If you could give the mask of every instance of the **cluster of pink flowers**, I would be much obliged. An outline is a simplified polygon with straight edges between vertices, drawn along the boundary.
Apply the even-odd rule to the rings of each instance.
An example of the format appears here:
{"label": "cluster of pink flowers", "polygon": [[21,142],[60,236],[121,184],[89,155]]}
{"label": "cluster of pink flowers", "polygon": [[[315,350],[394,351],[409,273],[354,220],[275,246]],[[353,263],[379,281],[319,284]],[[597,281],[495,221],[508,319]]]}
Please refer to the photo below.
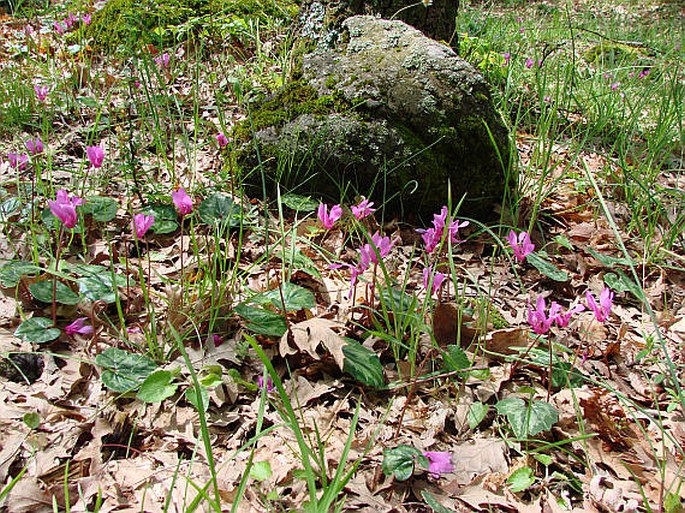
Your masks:
{"label": "cluster of pink flowers", "polygon": [[[537,298],[535,310],[529,306],[528,315],[528,322],[532,327],[534,333],[541,335],[547,333],[553,324],[555,324],[560,327],[567,327],[573,314],[581,312],[585,310],[586,306],[581,304],[577,304],[569,309],[567,312],[563,312],[562,307],[556,301],[552,301],[547,314],[546,311],[546,301],[541,295]],[[598,321],[603,323],[608,319],[612,306],[614,294],[610,289],[605,287],[600,294],[599,304],[589,289],[586,293],[587,308],[593,311],[595,317]]]}
{"label": "cluster of pink flowers", "polygon": [[467,226],[470,222],[466,221],[460,223],[457,219],[452,219],[447,225],[447,220],[449,213],[447,206],[443,206],[440,214],[434,214],[433,227],[429,228],[425,230],[421,229],[416,231],[422,234],[422,238],[426,246],[426,251],[431,254],[439,245],[446,230],[449,237],[450,242],[454,243],[463,242],[458,239],[458,230]]}
{"label": "cluster of pink flowers", "polygon": [[375,265],[379,263],[379,259],[385,258],[390,253],[393,243],[388,236],[382,237],[377,231],[371,238],[371,243],[364,244],[359,250],[360,257],[358,265],[351,268],[351,284],[353,288],[357,281],[358,277],[366,271],[373,264]]}
{"label": "cluster of pink flowers", "polygon": [[[68,13],[70,14],[61,21],[63,22],[56,22],[52,25],[56,33],[61,36],[75,27],[80,18],[72,13]],[[81,16],[80,20],[83,24],[87,26],[91,23],[91,14],[85,14]]]}
{"label": "cluster of pink flowers", "polygon": [[159,68],[164,69],[168,67],[170,62],[170,54],[165,52],[166,53],[161,54],[154,58],[155,63],[157,64]]}
{"label": "cluster of pink flowers", "polygon": [[[343,210],[340,204],[337,204],[331,207],[329,212],[328,206],[322,202],[317,209],[317,217],[324,227],[328,230],[332,229],[337,221],[343,216]],[[372,208],[375,203],[363,197],[359,204],[350,207],[352,213],[357,220],[360,220],[374,213],[376,209]]]}

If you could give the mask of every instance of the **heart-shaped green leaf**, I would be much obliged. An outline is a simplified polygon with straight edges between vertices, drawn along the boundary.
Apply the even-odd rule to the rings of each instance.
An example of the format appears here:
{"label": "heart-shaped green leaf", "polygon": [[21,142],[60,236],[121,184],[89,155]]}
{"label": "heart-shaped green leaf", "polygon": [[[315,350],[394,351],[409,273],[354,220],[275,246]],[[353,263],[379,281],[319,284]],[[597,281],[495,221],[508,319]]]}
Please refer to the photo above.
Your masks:
{"label": "heart-shaped green leaf", "polygon": [[83,213],[92,215],[93,219],[99,222],[109,222],[116,218],[117,211],[119,206],[117,201],[111,197],[89,196],[86,200],[81,208]]}
{"label": "heart-shaped green leaf", "polygon": [[497,412],[501,415],[505,415],[516,437],[520,439],[524,439],[544,431],[551,429],[552,425],[558,421],[558,413],[554,407],[546,402],[538,400],[531,400],[527,402],[520,398],[516,397],[509,397],[498,402],[496,405]]}
{"label": "heart-shaped green leaf", "polygon": [[399,481],[407,481],[413,474],[416,463],[425,468],[429,468],[429,462],[422,452],[414,447],[406,445],[401,445],[396,447],[383,449],[383,456],[382,469],[385,475],[393,475]]}
{"label": "heart-shaped green leaf", "polygon": [[344,372],[350,374],[354,379],[363,384],[378,389],[385,388],[385,382],[382,364],[379,357],[373,351],[354,340],[346,338],[347,345],[343,346],[344,362]]}
{"label": "heart-shaped green leaf", "polygon": [[40,274],[41,268],[30,263],[18,261],[14,261],[8,263],[1,268],[0,269],[0,287],[7,288],[12,288],[17,286],[23,276],[35,275]]}
{"label": "heart-shaped green leaf", "polygon": [[141,385],[136,397],[142,401],[149,403],[157,403],[162,401],[173,395],[177,389],[177,385],[172,383],[174,376],[171,371],[162,370],[158,370],[149,375]]}
{"label": "heart-shaped green leaf", "polygon": [[34,298],[44,303],[51,304],[53,300],[53,285],[55,288],[55,301],[58,303],[68,305],[75,305],[79,303],[82,298],[74,292],[65,284],[59,281],[54,286],[52,280],[45,280],[29,285],[29,290]]}
{"label": "heart-shaped green leaf", "polygon": [[475,402],[470,405],[467,415],[467,420],[469,427],[473,430],[482,422],[486,415],[489,409],[489,405],[479,402]]}
{"label": "heart-shaped green leaf", "polygon": [[248,302],[262,305],[270,303],[279,310],[292,311],[298,311],[304,309],[311,309],[316,307],[316,301],[312,292],[304,288],[289,282],[285,282],[280,289],[274,289],[251,297]]}
{"label": "heart-shaped green leaf", "polygon": [[238,227],[243,221],[243,213],[241,207],[234,202],[230,197],[219,193],[216,193],[203,200],[198,208],[198,212],[201,220],[207,224],[222,225],[230,227]]}
{"label": "heart-shaped green leaf", "polygon": [[178,215],[173,206],[162,204],[157,204],[149,206],[142,211],[143,215],[154,215],[154,222],[151,228],[152,231],[157,234],[166,234],[171,233],[178,229],[179,226],[177,221]]}
{"label": "heart-shaped green leaf", "polygon": [[41,317],[34,317],[24,321],[15,331],[15,336],[23,341],[41,344],[49,342],[58,338],[61,332],[58,328],[53,327],[53,322],[49,319]]}
{"label": "heart-shaped green leaf", "polygon": [[245,327],[255,333],[271,337],[276,337],[280,338],[286,331],[287,327],[285,319],[283,316],[269,310],[264,309],[243,304],[239,304],[235,309],[236,313],[242,317],[247,321]]}
{"label": "heart-shaped green leaf", "polygon": [[157,369],[157,365],[153,361],[147,357],[116,348],[109,348],[98,355],[95,359],[95,363],[103,369],[101,377],[104,384],[113,391],[122,393],[135,390]]}
{"label": "heart-shaped green leaf", "polygon": [[289,193],[282,196],[281,199],[282,203],[289,208],[298,212],[314,212],[318,207],[320,203],[309,196],[304,196],[292,193]]}
{"label": "heart-shaped green leaf", "polygon": [[506,481],[509,486],[511,491],[515,493],[521,492],[531,487],[535,481],[535,477],[533,471],[530,467],[526,466],[518,469],[513,472]]}

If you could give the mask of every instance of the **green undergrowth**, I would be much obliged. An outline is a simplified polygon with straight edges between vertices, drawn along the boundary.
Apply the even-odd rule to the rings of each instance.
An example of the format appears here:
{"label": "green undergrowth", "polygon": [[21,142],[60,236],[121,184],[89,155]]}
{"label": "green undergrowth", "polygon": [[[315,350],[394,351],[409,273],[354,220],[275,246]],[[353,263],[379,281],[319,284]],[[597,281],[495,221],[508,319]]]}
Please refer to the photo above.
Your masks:
{"label": "green undergrowth", "polygon": [[194,34],[198,37],[207,37],[224,38],[228,35],[235,35],[246,30],[252,22],[266,26],[279,22],[288,24],[298,12],[298,3],[293,1],[279,2],[272,0],[254,0],[248,1],[226,0],[163,0],[156,2],[154,10],[133,0],[109,0],[103,8],[94,14],[92,24],[88,27],[87,35],[92,38],[94,47],[107,53],[128,52],[143,45],[149,44],[162,48],[175,44]]}

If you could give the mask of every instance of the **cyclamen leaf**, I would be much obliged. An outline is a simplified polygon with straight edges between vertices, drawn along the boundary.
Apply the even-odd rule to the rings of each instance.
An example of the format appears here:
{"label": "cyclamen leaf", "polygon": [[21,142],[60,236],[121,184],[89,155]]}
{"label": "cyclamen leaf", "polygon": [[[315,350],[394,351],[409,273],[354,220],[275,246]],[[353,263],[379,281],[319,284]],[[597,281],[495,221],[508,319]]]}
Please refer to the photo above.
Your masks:
{"label": "cyclamen leaf", "polygon": [[414,447],[406,445],[402,445],[392,448],[386,448],[383,452],[383,456],[382,469],[385,475],[393,475],[399,481],[405,481],[413,475],[415,464],[418,463],[425,468],[429,468],[429,462],[422,452]]}
{"label": "cyclamen leaf", "polygon": [[15,336],[23,341],[35,343],[39,344],[49,342],[58,338],[61,332],[60,329],[53,327],[53,322],[49,319],[41,317],[34,317],[23,322],[15,331]]}
{"label": "cyclamen leaf", "polygon": [[373,351],[359,343],[351,339],[345,338],[347,344],[342,348],[344,355],[344,372],[348,373],[356,380],[363,384],[378,389],[385,388],[385,382],[382,364],[378,356]]}
{"label": "cyclamen leaf", "polygon": [[229,197],[219,193],[216,193],[203,200],[198,208],[198,212],[201,220],[207,224],[225,225],[231,227],[238,227],[243,221],[243,213],[241,207],[238,205]]}
{"label": "cyclamen leaf", "polygon": [[[53,280],[45,280],[29,285],[29,291],[34,298],[44,303],[51,304],[53,299]],[[55,302],[67,305],[74,305],[79,303],[81,299],[79,295],[75,293],[65,284],[59,281],[56,283],[55,294]]]}
{"label": "cyclamen leaf", "polygon": [[0,287],[7,288],[12,288],[17,286],[23,276],[40,274],[41,268],[35,265],[26,262],[16,261],[8,263],[1,268],[0,269]]}
{"label": "cyclamen leaf", "polygon": [[110,197],[93,196],[89,196],[82,206],[82,213],[92,215],[94,220],[100,222],[109,222],[116,218],[118,207],[118,202],[114,199]]}
{"label": "cyclamen leaf", "polygon": [[95,363],[103,369],[101,376],[103,383],[113,391],[122,393],[137,390],[145,380],[157,369],[157,365],[147,357],[116,348],[109,348],[104,351],[95,358]]}
{"label": "cyclamen leaf", "polygon": [[559,269],[555,265],[539,256],[537,253],[529,253],[527,257],[528,262],[535,267],[544,275],[553,280],[560,282],[565,282],[569,280],[569,276],[566,272]]}
{"label": "cyclamen leaf", "polygon": [[286,322],[283,316],[269,310],[248,305],[241,304],[236,306],[235,311],[247,321],[245,327],[256,334],[272,337],[280,337],[286,332],[287,328]]}

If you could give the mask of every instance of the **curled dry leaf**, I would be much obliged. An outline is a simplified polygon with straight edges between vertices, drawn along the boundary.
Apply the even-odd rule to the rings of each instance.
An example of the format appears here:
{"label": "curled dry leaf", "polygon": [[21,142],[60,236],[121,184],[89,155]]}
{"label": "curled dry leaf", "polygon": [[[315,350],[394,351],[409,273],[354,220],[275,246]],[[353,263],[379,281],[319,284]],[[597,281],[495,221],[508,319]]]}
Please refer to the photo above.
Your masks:
{"label": "curled dry leaf", "polygon": [[316,360],[320,359],[319,347],[321,346],[331,354],[341,371],[344,366],[344,357],[343,348],[347,343],[344,338],[336,332],[344,327],[342,323],[324,318],[316,317],[305,321],[291,325],[292,341],[297,347],[290,346],[288,331],[284,334],[280,341],[279,352],[284,357],[301,352],[306,353]]}

